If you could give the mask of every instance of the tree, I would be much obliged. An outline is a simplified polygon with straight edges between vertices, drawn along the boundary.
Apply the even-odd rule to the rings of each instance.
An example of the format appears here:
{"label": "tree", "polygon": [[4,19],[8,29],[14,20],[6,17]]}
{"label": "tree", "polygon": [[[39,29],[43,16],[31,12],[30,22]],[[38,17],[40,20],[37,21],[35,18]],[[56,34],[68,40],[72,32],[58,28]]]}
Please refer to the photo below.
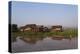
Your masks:
{"label": "tree", "polygon": [[18,30],[17,24],[12,24],[11,27],[11,31],[13,32],[17,32]]}

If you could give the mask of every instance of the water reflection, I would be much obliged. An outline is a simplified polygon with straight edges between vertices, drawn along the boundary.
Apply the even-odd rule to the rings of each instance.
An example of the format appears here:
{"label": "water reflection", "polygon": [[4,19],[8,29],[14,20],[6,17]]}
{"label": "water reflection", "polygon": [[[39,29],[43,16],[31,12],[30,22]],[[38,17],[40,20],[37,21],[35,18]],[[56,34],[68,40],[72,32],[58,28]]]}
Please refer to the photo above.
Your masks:
{"label": "water reflection", "polygon": [[[47,36],[46,37],[40,36],[31,36],[29,37],[25,36],[27,37],[20,37],[20,39],[27,43],[34,44],[36,44],[36,42],[42,40],[47,37]],[[66,38],[62,36],[48,36],[49,37],[47,38],[51,38],[53,40],[60,40],[67,39],[71,40],[71,38],[67,37],[69,38]]]}
{"label": "water reflection", "polygon": [[[44,39],[44,37],[22,37],[20,39],[23,40],[25,42],[30,44],[36,44],[36,42],[37,42],[41,40],[42,41]],[[63,37],[47,37],[53,39],[53,40],[61,40],[64,39]],[[45,37],[46,38],[46,37]]]}
{"label": "water reflection", "polygon": [[52,36],[54,37],[50,37],[54,40],[61,40],[65,38],[62,36]]}
{"label": "water reflection", "polygon": [[72,38],[71,40],[63,38],[64,37],[58,36],[60,37],[54,37],[56,36],[51,37],[47,36],[49,37],[45,36],[47,37],[39,36],[29,36],[31,37],[27,36],[25,37],[17,37],[15,40],[17,41],[13,42],[12,43],[12,52],[25,52],[36,51],[40,51],[51,50],[55,50],[68,49],[76,49],[77,47],[77,43],[78,45],[77,41],[78,43],[77,38]]}
{"label": "water reflection", "polygon": [[16,40],[17,36],[11,36],[11,42],[16,42]]}
{"label": "water reflection", "polygon": [[[47,37],[52,39],[53,40],[61,40],[66,39],[71,40],[72,38],[60,36],[44,36],[46,37],[42,36],[27,36],[23,37],[19,37],[19,39],[20,39],[27,43],[32,44],[37,44],[35,43],[41,40],[42,40]],[[13,36],[15,37],[12,37],[12,42],[16,42],[16,40],[17,36]]]}
{"label": "water reflection", "polygon": [[37,41],[42,40],[43,40],[44,37],[21,37],[20,39],[27,43],[31,44],[35,44]]}

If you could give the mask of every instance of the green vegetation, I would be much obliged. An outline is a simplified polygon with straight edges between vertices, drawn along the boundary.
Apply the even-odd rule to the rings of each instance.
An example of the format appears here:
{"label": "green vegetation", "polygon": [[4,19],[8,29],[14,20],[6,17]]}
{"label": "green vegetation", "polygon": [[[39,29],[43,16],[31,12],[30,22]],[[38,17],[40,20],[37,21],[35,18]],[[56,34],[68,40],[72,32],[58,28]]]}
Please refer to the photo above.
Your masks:
{"label": "green vegetation", "polygon": [[12,32],[12,36],[16,36],[27,37],[37,37],[35,38],[39,37],[43,37],[52,36],[58,35],[56,36],[62,36],[66,37],[66,38],[71,36],[72,37],[77,37],[78,35],[78,30],[76,29],[67,29],[63,30],[63,32],[19,32],[21,31],[16,32]]}

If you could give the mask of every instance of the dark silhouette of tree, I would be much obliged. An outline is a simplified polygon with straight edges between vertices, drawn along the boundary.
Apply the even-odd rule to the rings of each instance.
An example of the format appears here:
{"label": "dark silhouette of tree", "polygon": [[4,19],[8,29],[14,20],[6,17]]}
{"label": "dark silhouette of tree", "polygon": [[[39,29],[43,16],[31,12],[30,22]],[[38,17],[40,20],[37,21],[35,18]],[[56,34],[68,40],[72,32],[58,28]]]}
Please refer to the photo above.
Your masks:
{"label": "dark silhouette of tree", "polygon": [[11,24],[11,31],[13,32],[17,32],[18,30],[17,24]]}

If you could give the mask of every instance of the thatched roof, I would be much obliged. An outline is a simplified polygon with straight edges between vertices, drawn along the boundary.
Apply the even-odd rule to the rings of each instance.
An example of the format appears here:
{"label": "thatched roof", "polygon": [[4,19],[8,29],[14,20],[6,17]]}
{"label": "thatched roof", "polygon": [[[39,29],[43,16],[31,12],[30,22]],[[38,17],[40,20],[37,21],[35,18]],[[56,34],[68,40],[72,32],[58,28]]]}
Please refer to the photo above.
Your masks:
{"label": "thatched roof", "polygon": [[30,24],[20,27],[20,29],[24,29],[30,27],[31,28],[35,28],[36,26],[36,24]]}
{"label": "thatched roof", "polygon": [[52,28],[62,28],[62,26],[60,25],[54,25],[56,26],[52,26]]}

